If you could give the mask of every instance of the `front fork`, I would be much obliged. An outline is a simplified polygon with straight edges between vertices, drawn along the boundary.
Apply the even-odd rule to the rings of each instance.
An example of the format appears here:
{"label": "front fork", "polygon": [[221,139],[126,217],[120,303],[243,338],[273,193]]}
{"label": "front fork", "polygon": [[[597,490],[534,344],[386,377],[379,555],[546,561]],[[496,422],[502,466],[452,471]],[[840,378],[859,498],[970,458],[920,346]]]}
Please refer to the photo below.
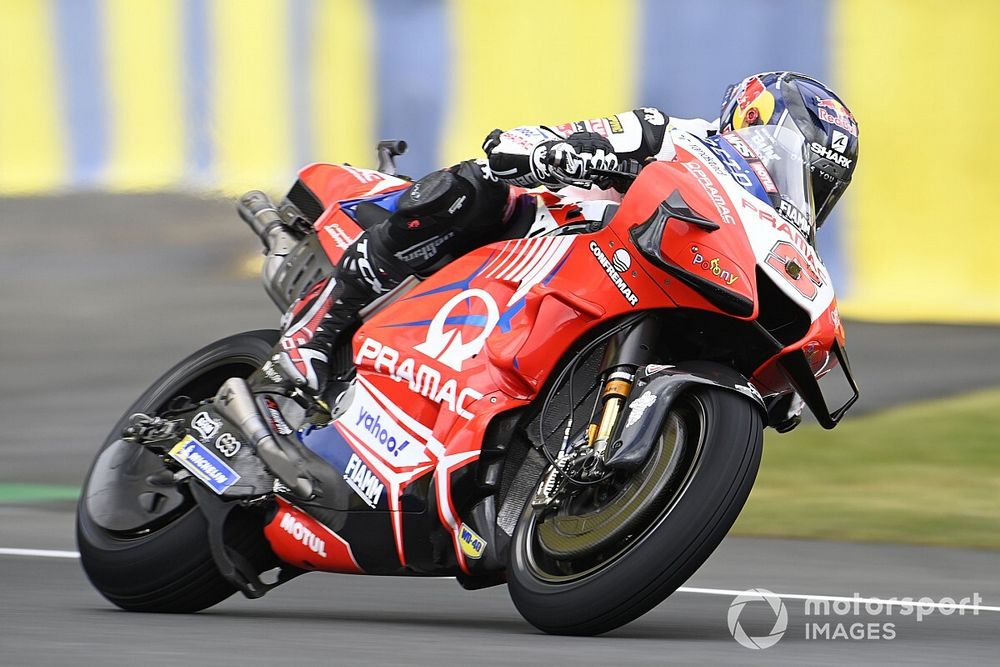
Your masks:
{"label": "front fork", "polygon": [[633,327],[612,338],[605,351],[602,366],[603,387],[598,404],[600,408],[600,417],[588,425],[588,443],[602,459],[615,433],[626,400],[630,392],[638,369],[654,361],[654,353],[661,334],[661,321],[649,315]]}
{"label": "front fork", "polygon": [[[639,369],[654,361],[662,329],[661,320],[649,315],[627,330],[614,336],[605,349],[599,377],[602,389],[593,406],[583,442],[578,438],[571,438],[573,427],[572,413],[568,421],[560,450],[553,465],[543,477],[533,502],[537,505],[548,504],[559,485],[560,478],[571,464],[586,482],[604,476],[604,463],[614,438],[621,430],[619,426],[623,409]],[[582,465],[572,465],[577,458],[584,458]]]}

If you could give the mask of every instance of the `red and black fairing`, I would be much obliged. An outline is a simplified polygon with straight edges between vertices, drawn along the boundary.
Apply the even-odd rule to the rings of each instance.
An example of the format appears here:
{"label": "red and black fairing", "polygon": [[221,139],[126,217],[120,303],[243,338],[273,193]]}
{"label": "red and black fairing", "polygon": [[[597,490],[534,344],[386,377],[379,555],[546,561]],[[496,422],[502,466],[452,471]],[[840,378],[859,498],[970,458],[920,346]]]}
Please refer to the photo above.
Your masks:
{"label": "red and black fairing", "polygon": [[[798,232],[782,222],[770,206],[742,190],[703,144],[689,136],[676,138],[678,159],[646,166],[611,221],[593,232],[498,242],[479,248],[450,264],[365,322],[351,341],[358,379],[340,405],[348,406],[332,425],[301,433],[303,444],[327,466],[321,498],[299,506],[349,546],[351,558],[309,563],[316,569],[384,574],[474,574],[501,567],[490,550],[494,527],[472,508],[495,492],[496,476],[480,470],[479,458],[504,444],[484,441],[494,420],[534,401],[572,345],[589,333],[639,311],[655,312],[668,323],[675,356],[721,361],[746,377],[766,396],[797,390],[810,402],[811,384],[786,360],[801,354],[813,373],[821,374],[841,360],[842,333],[826,269]],[[403,181],[365,170],[313,165],[301,179],[326,207],[315,226],[333,262],[361,229],[333,198],[350,199],[406,187]],[[267,533],[280,556],[296,536],[274,528],[289,515],[284,505]],[[782,252],[789,245],[805,271],[791,275],[784,264],[768,261],[775,248]],[[821,282],[811,300],[804,282],[812,277]],[[572,207],[562,207],[556,222],[566,223]]]}

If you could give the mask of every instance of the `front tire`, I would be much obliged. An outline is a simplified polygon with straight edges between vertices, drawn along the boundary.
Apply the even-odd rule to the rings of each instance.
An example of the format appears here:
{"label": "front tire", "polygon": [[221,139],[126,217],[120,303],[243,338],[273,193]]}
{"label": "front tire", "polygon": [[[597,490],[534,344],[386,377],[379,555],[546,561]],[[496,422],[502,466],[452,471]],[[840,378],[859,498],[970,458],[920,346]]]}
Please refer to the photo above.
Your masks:
{"label": "front tire", "polygon": [[[671,467],[668,474],[678,482],[665,485],[652,474],[645,484],[631,484],[632,493],[648,492],[633,503],[648,515],[639,526],[630,521],[625,536],[612,546],[602,543],[603,553],[595,554],[592,548],[585,557],[552,557],[553,529],[544,526],[545,516],[528,502],[513,536],[508,567],[509,592],[515,605],[525,619],[544,632],[571,635],[597,635],[633,621],[668,597],[702,565],[728,532],[745,503],[755,479],[761,455],[763,423],[760,414],[750,402],[736,393],[714,388],[699,388],[679,397],[665,421],[664,430],[642,471],[667,474],[666,460],[679,460],[672,452],[658,451],[666,446],[687,447],[687,471],[681,474]],[[600,511],[581,516],[580,522],[600,523]],[[668,443],[667,432],[697,441]],[[572,553],[572,534],[563,553]],[[588,546],[582,533],[579,544]]]}
{"label": "front tire", "polygon": [[[148,476],[163,468],[159,457],[140,446],[122,441],[119,436],[130,415],[139,412],[154,414],[165,409],[176,396],[187,396],[196,401],[211,397],[226,379],[236,376],[247,377],[268,358],[280,332],[267,330],[239,334],[217,341],[186,358],[157,380],[125,413],[112,430],[87,475],[77,513],[77,539],[83,568],[91,583],[109,601],[126,610],[160,612],[196,612],[228,598],[236,590],[217,570],[208,545],[207,521],[183,485],[176,489],[149,484]],[[226,543],[263,570],[273,563],[274,557],[262,536],[262,521],[258,515],[236,509],[231,514],[225,527]]]}

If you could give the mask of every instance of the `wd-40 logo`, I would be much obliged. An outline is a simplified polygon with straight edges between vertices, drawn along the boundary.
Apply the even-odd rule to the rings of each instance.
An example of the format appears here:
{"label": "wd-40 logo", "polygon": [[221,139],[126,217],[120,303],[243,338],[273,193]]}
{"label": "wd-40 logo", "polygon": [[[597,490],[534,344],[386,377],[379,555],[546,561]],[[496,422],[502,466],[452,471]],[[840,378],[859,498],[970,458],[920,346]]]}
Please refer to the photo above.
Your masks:
{"label": "wd-40 logo", "polygon": [[459,535],[461,548],[466,557],[472,559],[480,559],[488,543],[480,536],[463,523],[460,527],[460,531]]}
{"label": "wd-40 logo", "polygon": [[376,508],[380,500],[385,486],[379,479],[356,454],[351,454],[343,476],[348,485],[372,508]]}
{"label": "wd-40 logo", "polygon": [[[499,321],[500,317],[498,305],[491,295],[483,289],[466,289],[447,301],[435,315],[428,328],[426,340],[413,348],[460,372],[463,362],[479,353],[485,344],[486,340]],[[455,318],[450,317],[453,310],[460,304],[468,301],[470,305],[475,302],[481,302],[484,313]],[[450,324],[458,324],[466,326],[475,326],[480,329],[475,336],[466,341],[460,328],[445,328]]]}

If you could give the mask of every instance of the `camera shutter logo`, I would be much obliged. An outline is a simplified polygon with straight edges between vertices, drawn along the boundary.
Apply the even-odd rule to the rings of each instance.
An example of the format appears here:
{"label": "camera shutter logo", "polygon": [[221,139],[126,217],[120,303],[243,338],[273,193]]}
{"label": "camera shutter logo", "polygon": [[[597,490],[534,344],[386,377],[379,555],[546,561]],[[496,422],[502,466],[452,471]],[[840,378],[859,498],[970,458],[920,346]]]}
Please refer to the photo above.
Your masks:
{"label": "camera shutter logo", "polygon": [[[747,648],[756,650],[769,648],[778,642],[786,631],[788,623],[788,614],[785,606],[779,597],[771,591],[760,588],[756,588],[745,591],[734,599],[730,606],[727,618],[729,630],[736,641],[741,645]],[[747,634],[741,625],[739,620],[742,612],[747,603],[761,601],[766,602],[774,613],[776,618],[773,627],[767,635],[752,637]]]}

